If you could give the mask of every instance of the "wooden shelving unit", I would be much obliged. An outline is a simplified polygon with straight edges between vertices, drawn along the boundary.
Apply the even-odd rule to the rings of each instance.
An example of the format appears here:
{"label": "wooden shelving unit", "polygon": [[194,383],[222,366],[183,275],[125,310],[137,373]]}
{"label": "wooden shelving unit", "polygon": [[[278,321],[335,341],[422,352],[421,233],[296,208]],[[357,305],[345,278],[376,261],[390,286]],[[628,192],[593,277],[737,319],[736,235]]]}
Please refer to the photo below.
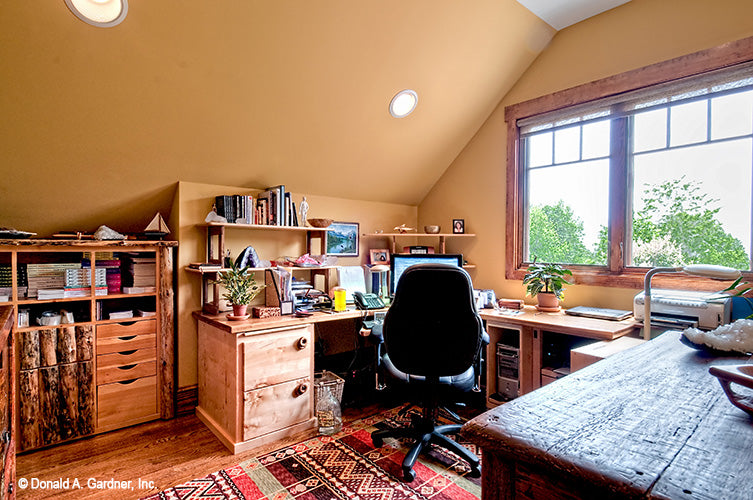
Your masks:
{"label": "wooden shelving unit", "polygon": [[[174,417],[174,359],[173,248],[178,242],[123,240],[113,241],[20,239],[16,240],[0,240],[0,266],[5,268],[7,303],[28,318],[28,324],[20,327],[17,319],[13,324],[18,375],[16,396],[18,449],[24,451],[155,419]],[[112,259],[114,253],[121,258],[119,277],[127,271],[126,256],[138,262],[147,276],[154,275],[154,291],[131,294],[124,293],[100,294],[96,279],[99,262]],[[80,283],[83,296],[38,300],[28,289],[29,267],[39,264],[61,264],[47,268],[46,272],[58,277],[34,283],[41,289],[58,288],[65,267],[72,269],[91,269],[87,284]],[[34,326],[45,310],[58,314],[62,310],[72,313],[73,323]],[[109,313],[121,310],[150,310],[150,316],[109,320]],[[131,286],[124,278],[122,286]]]}
{"label": "wooden shelving unit", "polygon": [[450,233],[412,233],[408,232],[406,233],[365,233],[361,236],[369,238],[376,237],[388,237],[392,239],[392,244],[391,253],[397,253],[397,239],[402,237],[425,238],[438,238],[439,253],[445,253],[446,247],[446,238],[462,238],[475,237],[476,235],[472,233],[464,233],[460,234]]}
{"label": "wooden shelving unit", "polygon": [[[216,265],[222,265],[225,252],[225,240],[227,230],[273,231],[302,233],[306,235],[306,253],[314,254],[314,241],[319,240],[319,254],[326,254],[326,234],[330,229],[311,227],[259,225],[255,224],[221,223],[204,223],[196,226],[206,230],[207,236],[206,242],[207,254],[206,263]],[[218,269],[204,270],[186,267],[186,271],[201,276],[202,283],[201,290],[201,296],[202,310],[208,314],[216,314],[220,312],[219,300],[220,294],[219,285],[214,282],[218,273],[226,268]],[[322,266],[320,267],[285,267],[292,272],[307,272],[313,276],[320,275],[324,278],[325,289],[329,289],[329,271],[336,266]],[[251,272],[258,272],[263,273],[269,268],[252,268]]]}

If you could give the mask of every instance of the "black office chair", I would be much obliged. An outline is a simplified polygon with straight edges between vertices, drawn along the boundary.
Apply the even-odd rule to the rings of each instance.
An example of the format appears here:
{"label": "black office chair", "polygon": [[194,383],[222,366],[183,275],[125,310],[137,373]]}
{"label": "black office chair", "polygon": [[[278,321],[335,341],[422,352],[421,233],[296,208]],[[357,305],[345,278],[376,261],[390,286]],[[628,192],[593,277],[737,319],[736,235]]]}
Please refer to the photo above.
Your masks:
{"label": "black office chair", "polygon": [[459,401],[463,394],[478,389],[481,370],[481,352],[489,340],[475,306],[471,280],[466,271],[457,267],[443,264],[417,264],[409,268],[402,274],[392,303],[382,325],[376,325],[372,330],[372,338],[377,344],[378,370],[390,386],[400,385],[410,394],[417,395],[422,407],[422,416],[414,416],[410,427],[374,431],[371,436],[375,447],[381,447],[385,438],[409,437],[416,441],[404,459],[402,467],[405,481],[409,482],[415,479],[414,465],[420,453],[433,444],[449,449],[469,463],[472,477],[480,475],[480,460],[472,453],[445,435],[458,433],[462,425],[437,425],[438,410],[443,403]]}

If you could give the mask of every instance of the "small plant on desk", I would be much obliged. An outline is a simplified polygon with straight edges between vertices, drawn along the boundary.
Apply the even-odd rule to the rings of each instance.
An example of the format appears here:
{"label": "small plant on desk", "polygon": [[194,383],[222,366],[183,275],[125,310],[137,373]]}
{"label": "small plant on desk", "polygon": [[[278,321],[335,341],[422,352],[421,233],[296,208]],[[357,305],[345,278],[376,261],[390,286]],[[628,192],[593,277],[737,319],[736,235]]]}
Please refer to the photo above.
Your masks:
{"label": "small plant on desk", "polygon": [[537,263],[534,258],[534,261],[529,267],[522,283],[526,285],[527,293],[532,297],[538,297],[538,309],[544,311],[555,311],[559,310],[559,301],[564,297],[564,284],[571,284],[566,280],[565,276],[572,276],[571,271],[557,264],[551,263]]}
{"label": "small plant on desk", "polygon": [[249,272],[250,266],[245,266],[240,268],[232,262],[228,270],[218,272],[218,279],[214,282],[221,285],[226,290],[221,297],[230,302],[233,308],[233,315],[236,317],[245,316],[248,304],[263,290],[266,285],[257,283],[254,278],[254,273]]}

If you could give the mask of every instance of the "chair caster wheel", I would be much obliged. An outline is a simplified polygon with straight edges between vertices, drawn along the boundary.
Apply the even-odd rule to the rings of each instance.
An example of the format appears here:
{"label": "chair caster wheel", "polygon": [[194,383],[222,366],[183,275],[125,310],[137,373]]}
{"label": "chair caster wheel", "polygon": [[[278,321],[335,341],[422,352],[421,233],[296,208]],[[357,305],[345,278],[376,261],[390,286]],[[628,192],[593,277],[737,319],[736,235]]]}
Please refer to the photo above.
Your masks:
{"label": "chair caster wheel", "polygon": [[383,444],[383,439],[379,437],[372,436],[372,442],[374,447],[376,448],[380,448]]}
{"label": "chair caster wheel", "polygon": [[481,472],[479,467],[477,466],[472,466],[471,469],[469,476],[475,478],[481,477]]}
{"label": "chair caster wheel", "polygon": [[411,482],[415,480],[416,476],[416,475],[415,471],[411,468],[404,468],[403,471],[403,476],[404,482]]}

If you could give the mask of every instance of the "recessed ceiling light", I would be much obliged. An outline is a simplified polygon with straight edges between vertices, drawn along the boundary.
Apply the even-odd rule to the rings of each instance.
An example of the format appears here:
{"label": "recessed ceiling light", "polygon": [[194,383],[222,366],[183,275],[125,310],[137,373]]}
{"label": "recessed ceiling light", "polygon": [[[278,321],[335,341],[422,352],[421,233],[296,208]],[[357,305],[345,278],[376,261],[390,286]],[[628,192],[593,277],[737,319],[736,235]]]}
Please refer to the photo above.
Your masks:
{"label": "recessed ceiling light", "polygon": [[400,118],[404,117],[410,114],[416,107],[418,98],[416,92],[408,88],[397,93],[391,100],[389,108],[390,113],[393,117]]}
{"label": "recessed ceiling light", "polygon": [[66,5],[79,19],[91,25],[99,27],[111,27],[120,24],[126,16],[128,9],[127,0],[65,0]]}

